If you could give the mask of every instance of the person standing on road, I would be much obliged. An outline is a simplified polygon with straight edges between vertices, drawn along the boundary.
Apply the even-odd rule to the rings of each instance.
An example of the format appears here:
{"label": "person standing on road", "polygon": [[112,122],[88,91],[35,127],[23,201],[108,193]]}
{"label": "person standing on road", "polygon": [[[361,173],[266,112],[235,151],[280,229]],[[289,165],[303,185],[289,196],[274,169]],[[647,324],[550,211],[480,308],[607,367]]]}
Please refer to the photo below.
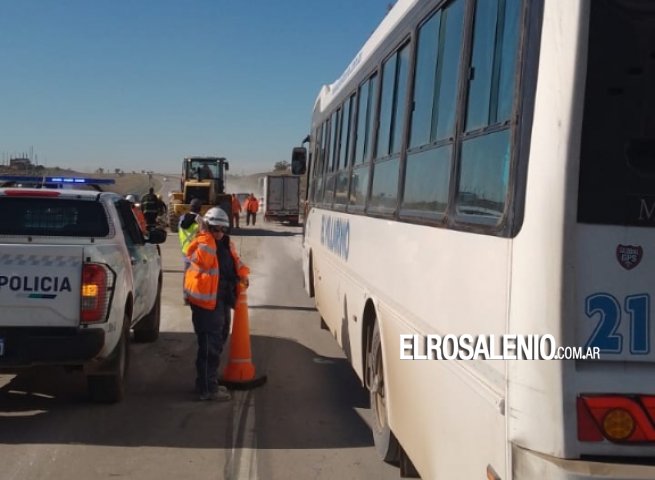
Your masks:
{"label": "person standing on road", "polygon": [[141,203],[141,208],[145,217],[148,228],[151,228],[155,226],[159,209],[159,200],[154,192],[154,188],[150,187],[148,193],[143,196]]}
{"label": "person standing on road", "polygon": [[187,253],[190,263],[184,277],[184,290],[191,306],[193,327],[197,337],[198,347],[196,359],[196,388],[200,400],[226,401],[232,398],[226,388],[218,385],[218,369],[221,352],[229,334],[230,324],[230,309],[236,305],[236,289],[238,281],[247,287],[248,283],[249,268],[242,263],[234,245],[226,233],[229,228],[229,217],[220,207],[213,207],[201,218],[199,230],[189,246]]}
{"label": "person standing on road", "polygon": [[[200,215],[202,204],[202,200],[195,198],[193,198],[190,203],[190,211],[181,216],[178,225],[178,235],[183,257],[184,267],[184,273],[188,269],[190,262],[187,256],[189,246],[199,229],[199,224],[197,220]],[[188,300],[184,294],[184,303],[188,305]]]}
{"label": "person standing on road", "polygon": [[233,224],[235,228],[239,228],[239,224],[241,208],[241,205],[236,195],[237,194],[232,193],[232,208]]}
{"label": "person standing on road", "polygon": [[140,208],[136,206],[136,198],[133,194],[129,194],[124,198],[131,203],[131,208],[134,215],[136,219],[142,234],[146,238],[148,235],[147,223],[144,215]]}
{"label": "person standing on road", "polygon": [[252,225],[255,226],[256,222],[256,216],[259,209],[259,202],[256,198],[252,192],[246,201],[246,207],[247,217],[246,219],[247,225],[250,225],[250,221],[252,217]]}

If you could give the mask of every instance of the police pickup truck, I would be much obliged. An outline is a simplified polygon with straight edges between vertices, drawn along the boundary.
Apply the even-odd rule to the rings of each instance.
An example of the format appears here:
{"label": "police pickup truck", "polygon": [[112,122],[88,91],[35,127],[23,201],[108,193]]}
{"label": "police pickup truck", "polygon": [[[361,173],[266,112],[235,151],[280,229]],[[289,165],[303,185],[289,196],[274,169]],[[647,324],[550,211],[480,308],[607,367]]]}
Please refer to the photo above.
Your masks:
{"label": "police pickup truck", "polygon": [[56,190],[44,188],[0,188],[0,210],[2,214],[0,225],[0,372],[15,372],[24,367],[39,365],[57,365],[82,369],[87,377],[90,397],[98,402],[117,402],[123,398],[125,378],[128,366],[130,330],[134,329],[134,341],[150,342],[156,340],[159,334],[162,275],[161,257],[158,244],[165,240],[166,232],[155,229],[144,236],[132,210],[132,204],[116,193],[75,190]]}

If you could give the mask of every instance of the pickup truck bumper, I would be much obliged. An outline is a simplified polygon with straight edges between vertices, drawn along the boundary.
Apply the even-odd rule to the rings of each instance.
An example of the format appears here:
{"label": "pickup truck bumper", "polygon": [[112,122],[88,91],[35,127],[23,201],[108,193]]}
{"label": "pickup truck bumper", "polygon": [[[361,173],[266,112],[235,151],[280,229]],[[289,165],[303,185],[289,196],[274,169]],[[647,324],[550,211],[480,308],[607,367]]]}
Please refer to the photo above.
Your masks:
{"label": "pickup truck bumper", "polygon": [[3,350],[0,359],[0,370],[3,370],[34,365],[81,365],[94,358],[99,354],[105,343],[105,330],[95,328],[91,329],[37,327],[18,328],[0,328],[0,340],[3,344]]}

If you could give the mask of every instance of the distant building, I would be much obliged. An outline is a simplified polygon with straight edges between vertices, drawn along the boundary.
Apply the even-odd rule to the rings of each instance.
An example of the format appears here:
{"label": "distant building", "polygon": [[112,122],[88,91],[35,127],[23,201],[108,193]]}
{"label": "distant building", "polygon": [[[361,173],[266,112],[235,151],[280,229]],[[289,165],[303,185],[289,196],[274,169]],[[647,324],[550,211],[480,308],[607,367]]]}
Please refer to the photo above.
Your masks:
{"label": "distant building", "polygon": [[22,158],[12,158],[9,160],[9,164],[10,168],[18,170],[27,170],[31,168],[32,164],[29,158],[25,158],[21,157]]}

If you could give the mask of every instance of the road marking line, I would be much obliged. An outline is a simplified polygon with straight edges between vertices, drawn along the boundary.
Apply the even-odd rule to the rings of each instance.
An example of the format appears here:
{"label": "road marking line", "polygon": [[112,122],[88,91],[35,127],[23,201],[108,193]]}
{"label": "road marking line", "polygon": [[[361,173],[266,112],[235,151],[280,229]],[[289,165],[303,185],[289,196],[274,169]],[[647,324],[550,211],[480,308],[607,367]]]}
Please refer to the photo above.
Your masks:
{"label": "road marking line", "polygon": [[233,410],[232,441],[232,447],[227,461],[225,476],[226,480],[258,480],[257,463],[257,446],[255,424],[255,415],[254,394],[250,391],[233,391],[233,398],[234,405]]}

